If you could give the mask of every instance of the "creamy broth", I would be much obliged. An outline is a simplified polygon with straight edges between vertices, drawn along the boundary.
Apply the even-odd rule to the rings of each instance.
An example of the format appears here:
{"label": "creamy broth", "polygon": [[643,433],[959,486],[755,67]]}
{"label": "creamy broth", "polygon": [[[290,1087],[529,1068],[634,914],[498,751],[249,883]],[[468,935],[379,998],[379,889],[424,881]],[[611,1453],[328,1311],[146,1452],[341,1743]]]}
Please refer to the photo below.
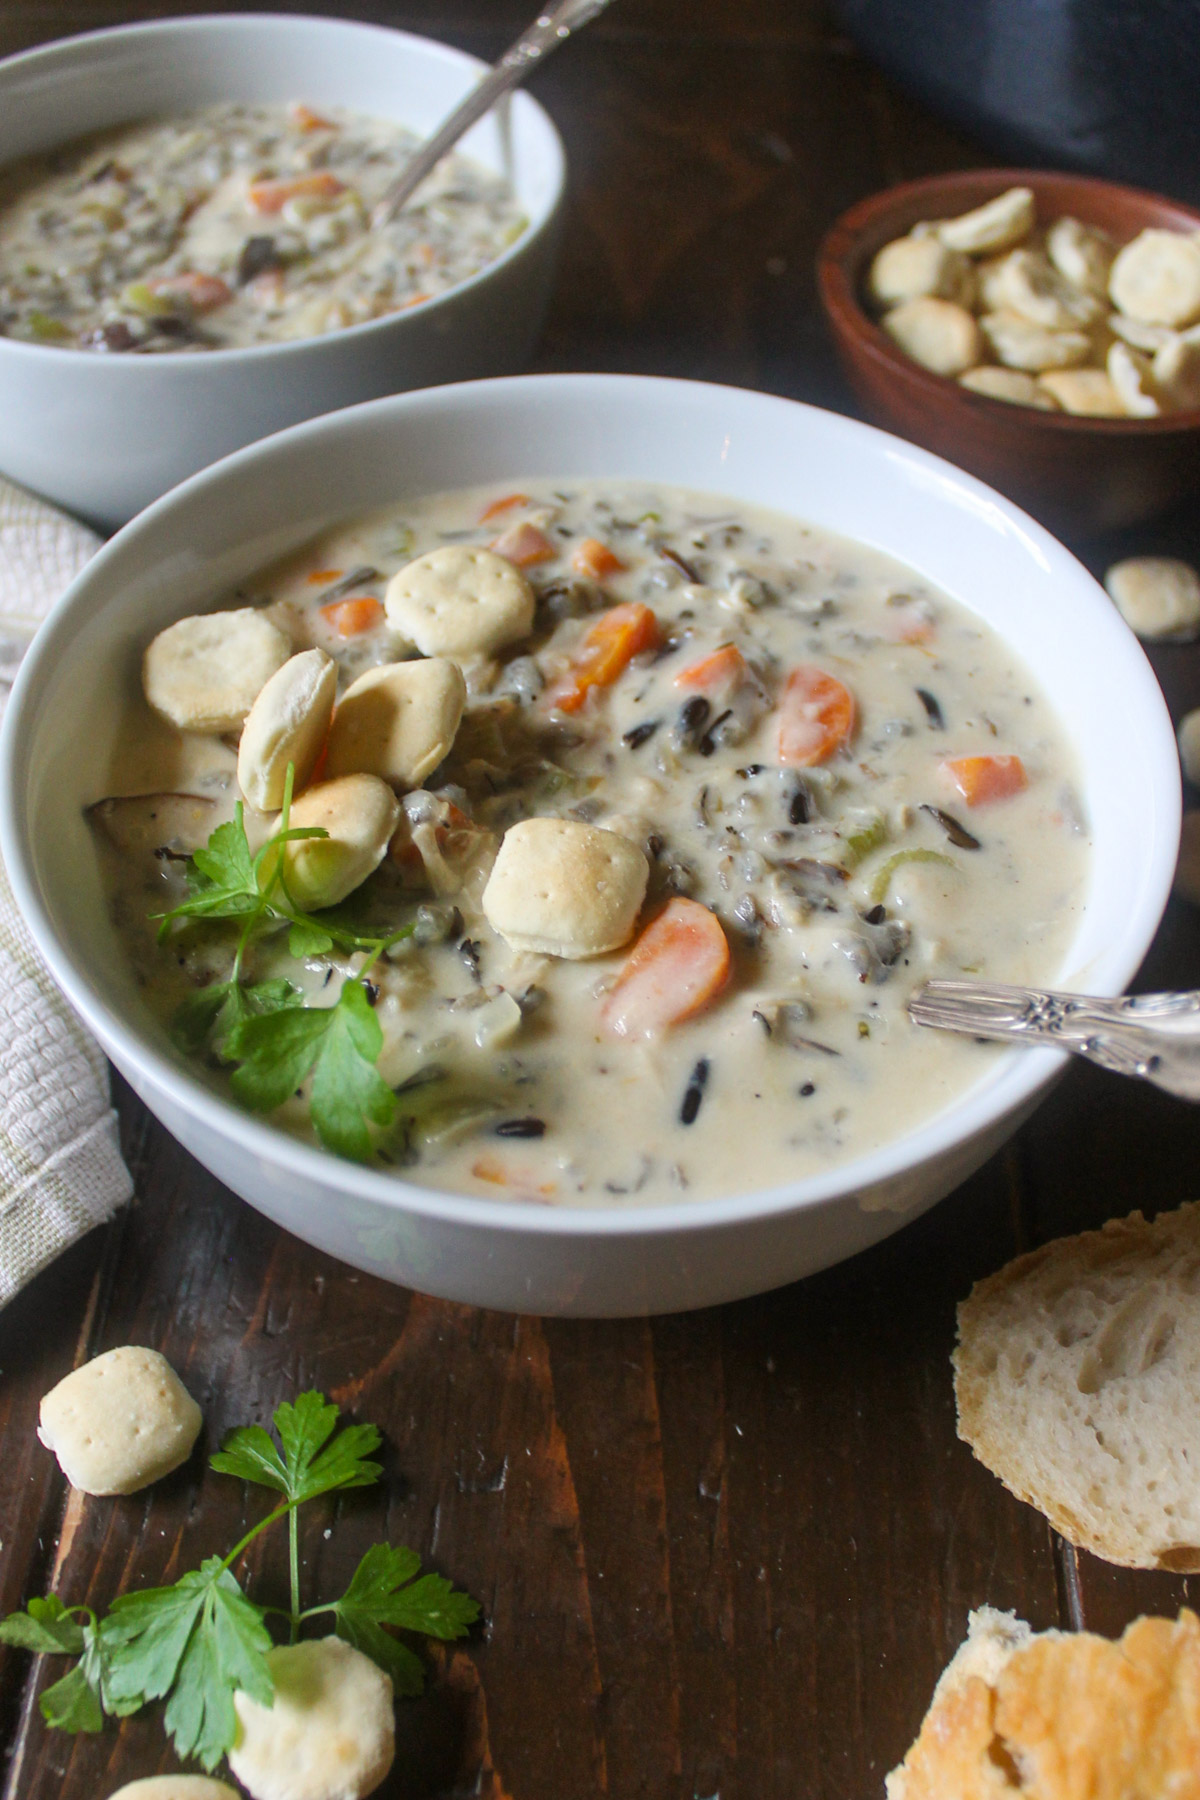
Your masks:
{"label": "creamy broth", "polygon": [[[340,683],[412,653],[376,605],[343,637],[345,601],[379,601],[396,571],[441,544],[493,545],[523,561],[537,597],[532,633],[493,657],[464,658],[469,701],[451,753],[403,803],[403,819],[381,868],[354,897],[361,916],[418,927],[370,970],[371,998],[385,1037],[379,1070],[399,1096],[398,1120],[377,1138],[381,1160],[414,1181],[471,1194],[577,1206],[636,1205],[768,1186],[815,1173],[897,1137],[932,1115],[988,1069],[994,1050],[912,1026],[905,1007],[913,988],[932,974],[1037,983],[1056,975],[1082,906],[1089,847],[1064,734],[1017,659],[976,617],[887,556],[793,520],[720,498],[647,484],[531,482],[514,499],[493,487],[412,501],[331,532],[224,603],[262,606],[297,650],[317,645],[338,661]],[[647,853],[647,895],[628,943],[581,961],[513,949],[488,923],[481,896],[504,832],[528,817],[578,820],[617,833]],[[232,928],[189,922],[158,948],[149,916],[179,899],[190,822],[150,801],[96,815],[111,903],[149,1006],[167,1022],[204,983],[229,977]],[[683,896],[715,915],[730,949],[729,977],[694,1014],[642,1038],[611,1026],[634,941],[670,900]],[[132,695],[106,794],[154,793],[169,765],[176,790],[204,797],[202,837],[235,807],[234,748],[219,739],[175,734]],[[362,956],[289,957],[285,933],[253,949],[253,979],[287,976],[316,1005],[329,1004]],[[598,625],[617,607],[650,609],[655,634],[609,680],[579,684]],[[843,735],[818,761],[796,761],[796,729],[810,756],[814,718]],[[272,1116],[300,1134],[309,1132],[304,1091]],[[1023,780],[989,796],[978,776],[1017,767]],[[854,702],[849,728],[826,697],[844,688]],[[247,814],[250,842],[262,841],[275,821]],[[808,706],[795,709],[795,671],[806,671]]]}
{"label": "creamy broth", "polygon": [[153,353],[242,347],[322,334],[423,303],[479,271],[519,235],[525,223],[509,184],[460,155],[447,157],[394,220],[373,226],[370,211],[421,140],[401,126],[341,109],[225,104],[184,117],[132,125],[0,171],[0,332],[22,340],[109,353]]}

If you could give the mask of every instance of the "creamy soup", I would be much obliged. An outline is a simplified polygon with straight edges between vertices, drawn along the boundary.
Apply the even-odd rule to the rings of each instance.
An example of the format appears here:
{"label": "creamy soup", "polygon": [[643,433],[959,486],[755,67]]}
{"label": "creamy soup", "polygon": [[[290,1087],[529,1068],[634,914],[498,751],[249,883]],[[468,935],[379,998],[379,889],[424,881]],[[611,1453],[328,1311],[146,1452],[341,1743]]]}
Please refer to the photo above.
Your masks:
{"label": "creamy soup", "polygon": [[108,352],[154,352],[241,347],[315,335],[367,321],[429,300],[487,266],[525,227],[511,186],[460,155],[447,157],[395,219],[373,225],[371,211],[420,140],[397,124],[336,108],[224,104],[179,118],[132,125],[0,172],[0,333],[28,341]]}
{"label": "creamy soup", "polygon": [[[907,1132],[982,1075],[995,1051],[911,1025],[905,1003],[925,977],[969,975],[1025,983],[1053,978],[1078,921],[1089,853],[1071,756],[1051,710],[1011,651],[972,614],[886,555],[781,516],[712,496],[647,485],[532,481],[518,493],[472,490],[409,502],[330,533],[228,598],[229,632],[272,622],[296,670],[333,660],[341,697],[327,748],[292,821],[341,828],[318,803],[350,770],[382,767],[348,734],[349,700],[390,664],[440,680],[432,769],[386,788],[376,871],[328,916],[377,936],[412,927],[370,960],[364,991],[382,1038],[376,1069],[392,1095],[369,1127],[370,1154],[408,1179],[471,1194],[567,1205],[633,1205],[763,1187],[817,1172]],[[160,930],[154,919],[185,898],[189,852],[235,812],[235,734],[179,732],[134,696],[95,819],[114,911],[148,1004],[235,1094],[268,1111],[237,1065],[250,1041],[220,1036],[204,1006],[233,972],[241,923],[183,916]],[[278,919],[253,935],[237,973],[245,984],[290,983],[309,1008],[330,1007],[370,952],[297,937]],[[148,692],[168,708],[166,679],[186,678],[188,705],[210,702],[166,636],[145,666]],[[314,1074],[304,1074],[270,1116],[310,1135]],[[279,827],[271,808],[243,813],[251,851]],[[493,603],[527,594],[495,644]],[[445,652],[450,627],[480,640]]]}

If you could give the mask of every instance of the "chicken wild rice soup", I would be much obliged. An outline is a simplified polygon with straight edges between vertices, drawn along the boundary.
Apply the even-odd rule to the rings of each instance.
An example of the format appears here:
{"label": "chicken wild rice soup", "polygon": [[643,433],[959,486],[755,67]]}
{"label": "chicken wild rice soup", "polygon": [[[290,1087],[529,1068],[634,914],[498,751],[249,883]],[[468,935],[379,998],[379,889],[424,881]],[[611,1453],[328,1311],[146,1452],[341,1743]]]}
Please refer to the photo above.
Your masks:
{"label": "chicken wild rice soup", "polygon": [[130,125],[0,170],[0,335],[51,346],[143,353],[237,348],[319,335],[412,307],[443,293],[491,263],[526,227],[510,184],[460,155],[448,156],[394,220],[373,225],[370,211],[421,140],[396,123],[337,108],[226,103],[180,117]]}
{"label": "chicken wild rice soup", "polygon": [[423,497],[330,532],[226,598],[223,611],[177,622],[150,644],[91,817],[114,918],[148,1005],[213,1081],[286,1128],[440,1189],[549,1204],[627,1206],[765,1187],[812,1174],[904,1134],[984,1073],[996,1050],[911,1025],[907,997],[929,975],[1040,982],[1056,974],[1081,909],[1089,852],[1070,753],[1049,707],[1009,649],[973,615],[884,554],[779,515],[707,495],[640,483],[539,481]]}

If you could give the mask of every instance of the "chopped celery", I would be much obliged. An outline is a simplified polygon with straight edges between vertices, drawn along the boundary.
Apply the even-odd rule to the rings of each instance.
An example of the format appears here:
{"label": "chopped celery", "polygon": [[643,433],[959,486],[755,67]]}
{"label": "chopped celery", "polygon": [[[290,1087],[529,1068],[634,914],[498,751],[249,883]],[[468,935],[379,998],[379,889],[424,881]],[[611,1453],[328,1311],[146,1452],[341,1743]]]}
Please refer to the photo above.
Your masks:
{"label": "chopped celery", "polygon": [[951,858],[937,851],[924,848],[912,848],[895,852],[877,871],[871,884],[870,895],[873,904],[881,904],[886,898],[893,875],[900,866],[912,863],[933,863],[956,869],[957,865]]}

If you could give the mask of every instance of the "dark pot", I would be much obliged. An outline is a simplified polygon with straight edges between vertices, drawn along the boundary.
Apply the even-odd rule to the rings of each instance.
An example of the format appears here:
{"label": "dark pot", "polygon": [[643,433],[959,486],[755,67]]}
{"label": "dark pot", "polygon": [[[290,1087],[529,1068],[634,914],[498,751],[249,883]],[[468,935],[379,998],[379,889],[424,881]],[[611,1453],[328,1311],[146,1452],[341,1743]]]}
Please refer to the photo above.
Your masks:
{"label": "dark pot", "polygon": [[1200,202],[1200,105],[1197,98],[1200,63],[1200,0],[833,0],[840,21],[868,55],[933,108],[1008,158],[1064,164],[1152,188],[1192,203]]}

